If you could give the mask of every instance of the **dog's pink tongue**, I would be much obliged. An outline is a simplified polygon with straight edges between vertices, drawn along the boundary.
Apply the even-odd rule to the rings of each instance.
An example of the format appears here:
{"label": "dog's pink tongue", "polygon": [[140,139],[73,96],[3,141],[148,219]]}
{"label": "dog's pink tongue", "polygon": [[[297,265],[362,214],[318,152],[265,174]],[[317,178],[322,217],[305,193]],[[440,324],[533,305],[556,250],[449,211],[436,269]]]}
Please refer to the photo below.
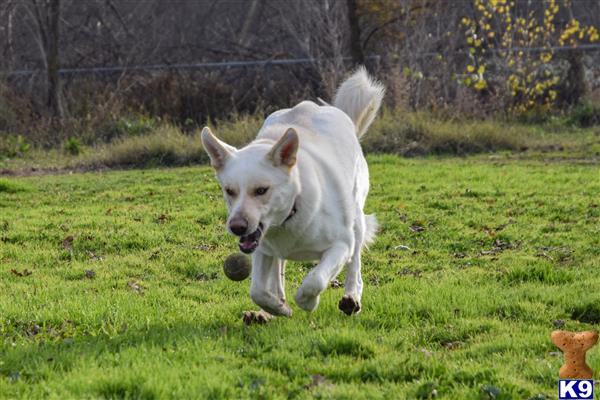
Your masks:
{"label": "dog's pink tongue", "polygon": [[239,247],[242,252],[246,253],[250,253],[254,251],[258,246],[258,242],[260,238],[261,234],[260,228],[251,234],[244,236],[240,237],[239,243]]}
{"label": "dog's pink tongue", "polygon": [[240,240],[239,245],[242,250],[253,250],[256,246],[257,245],[255,236],[253,235],[247,235],[249,236],[242,237]]}

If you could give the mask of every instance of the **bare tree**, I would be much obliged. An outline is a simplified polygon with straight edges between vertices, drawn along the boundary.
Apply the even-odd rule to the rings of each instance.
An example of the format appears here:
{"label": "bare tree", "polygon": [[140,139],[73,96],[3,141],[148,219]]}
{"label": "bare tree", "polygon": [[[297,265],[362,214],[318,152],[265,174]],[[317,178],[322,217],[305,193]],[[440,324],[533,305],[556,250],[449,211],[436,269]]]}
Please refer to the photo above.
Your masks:
{"label": "bare tree", "polygon": [[349,28],[350,38],[350,48],[352,60],[355,65],[361,65],[365,63],[365,58],[362,46],[361,39],[361,29],[359,21],[358,9],[357,4],[357,0],[346,0],[347,6]]}
{"label": "bare tree", "polygon": [[41,53],[44,66],[46,71],[47,93],[47,99],[46,103],[51,112],[54,117],[62,118],[64,114],[61,98],[59,68],[60,68],[59,49],[61,6],[60,0],[31,0],[25,7],[35,26],[34,35]]}
{"label": "bare tree", "polygon": [[10,70],[13,62],[14,46],[14,26],[15,4],[11,1],[7,1],[0,5],[0,37],[4,36],[4,42],[0,44],[2,47],[2,62],[0,62],[0,66],[6,69]]}
{"label": "bare tree", "polygon": [[[387,100],[393,107],[396,92],[400,103],[417,109],[425,107],[455,107],[464,91],[461,82],[468,56],[461,19],[474,13],[474,1],[398,0],[207,0],[178,1],[175,8],[171,0],[0,0],[0,67],[7,92],[31,110],[28,114],[64,116],[63,127],[71,120],[105,109],[107,115],[118,117],[120,110],[135,110],[138,106],[146,112],[167,116],[198,115],[198,104],[213,104],[216,97],[225,99],[218,110],[224,117],[232,109],[251,112],[266,107],[278,107],[305,97],[329,97],[349,67],[364,63],[367,54],[380,55],[378,65],[385,73],[378,74],[390,88]],[[590,96],[598,92],[600,51],[581,49],[582,57],[571,59],[571,74],[566,81],[587,84]],[[307,59],[300,63],[270,64],[240,68],[154,68],[157,64],[164,65],[228,61],[263,61],[288,59]],[[572,2],[573,16],[587,26],[600,26],[600,0]],[[525,0],[514,0],[522,12],[542,4]],[[163,105],[182,103],[188,111],[182,113],[174,106],[166,110]],[[584,85],[571,85],[579,99],[585,91]],[[76,73],[59,73],[59,68],[77,69]],[[204,114],[214,116],[214,107]],[[576,56],[574,50],[562,54]]]}
{"label": "bare tree", "polygon": [[345,2],[330,0],[308,0],[301,2],[273,2],[272,6],[277,10],[282,28],[290,42],[294,43],[299,55],[314,60],[313,67],[326,94],[331,97],[335,88],[346,71],[344,59],[347,54],[348,40],[348,27],[346,6]]}

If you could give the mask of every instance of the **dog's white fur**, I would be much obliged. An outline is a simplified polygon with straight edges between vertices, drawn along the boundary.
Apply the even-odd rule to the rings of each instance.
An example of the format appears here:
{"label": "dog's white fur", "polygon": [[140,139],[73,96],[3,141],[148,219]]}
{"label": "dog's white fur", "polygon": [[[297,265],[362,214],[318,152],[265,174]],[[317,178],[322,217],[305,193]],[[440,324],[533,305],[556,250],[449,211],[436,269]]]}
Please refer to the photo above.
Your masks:
{"label": "dog's white fur", "polygon": [[[320,295],[339,273],[344,265],[348,265],[344,296],[340,304],[340,309],[349,314],[359,311],[363,285],[361,277],[361,249],[374,239],[377,227],[375,215],[365,215],[363,210],[369,189],[368,167],[359,142],[378,112],[384,93],[383,86],[371,79],[364,68],[360,68],[338,88],[332,106],[305,101],[290,109],[278,110],[267,118],[254,141],[239,150],[219,140],[205,127],[202,133],[203,145],[210,157],[223,191],[229,212],[228,227],[235,221],[246,221],[250,232],[262,233],[258,247],[253,251],[250,295],[254,302],[270,314],[290,316],[291,310],[285,298],[283,273],[285,260],[320,260],[305,278],[295,297],[296,305],[309,312],[318,306]],[[268,188],[265,194],[257,194],[257,188]]]}

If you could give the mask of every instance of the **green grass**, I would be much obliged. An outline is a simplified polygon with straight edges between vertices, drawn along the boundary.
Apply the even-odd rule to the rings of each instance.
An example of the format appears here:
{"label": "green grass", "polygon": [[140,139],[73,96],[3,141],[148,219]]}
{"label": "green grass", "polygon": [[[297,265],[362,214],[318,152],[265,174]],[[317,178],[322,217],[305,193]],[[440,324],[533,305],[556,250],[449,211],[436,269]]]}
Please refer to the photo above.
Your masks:
{"label": "green grass", "polygon": [[0,193],[15,193],[28,190],[26,185],[6,179],[0,178]]}
{"label": "green grass", "polygon": [[[377,213],[382,229],[379,238],[363,258],[365,287],[362,314],[347,318],[336,307],[344,289],[327,289],[316,312],[309,315],[295,307],[292,319],[279,318],[264,326],[243,326],[241,311],[255,308],[248,295],[249,281],[238,283],[227,280],[221,271],[223,258],[236,249],[235,239],[225,233],[223,225],[226,214],[212,171],[206,167],[124,171],[3,179],[0,192],[0,397],[7,398],[370,398],[426,398],[436,391],[438,399],[500,399],[555,398],[561,357],[549,339],[557,319],[570,331],[597,328],[600,321],[600,171],[597,163],[544,162],[499,156],[458,159],[403,159],[393,156],[370,156],[372,187],[366,211]],[[290,300],[311,263],[288,263],[287,290]],[[596,347],[587,354],[592,368],[600,372],[600,353]]]}
{"label": "green grass", "polygon": [[[552,157],[587,158],[600,156],[600,127],[596,125],[581,127],[563,117],[550,117],[546,123],[528,124],[512,120],[492,119],[482,120],[443,118],[430,113],[395,111],[385,109],[374,122],[362,144],[365,150],[372,153],[389,153],[407,156],[488,154],[493,152],[508,151],[530,157],[535,156]],[[83,141],[74,136],[67,140],[61,148],[48,149],[29,145],[23,137],[3,139],[0,131],[0,172],[33,173],[57,170],[85,171],[104,168],[124,168],[170,166],[186,166],[208,162],[207,157],[201,146],[199,129],[185,133],[175,125],[154,123],[141,130],[135,129],[131,131],[117,129],[108,141],[97,140],[93,142]],[[217,121],[210,124],[215,134],[224,141],[235,146],[243,146],[254,138],[264,120],[261,115],[236,115],[228,120]],[[107,136],[98,132],[99,138]]]}

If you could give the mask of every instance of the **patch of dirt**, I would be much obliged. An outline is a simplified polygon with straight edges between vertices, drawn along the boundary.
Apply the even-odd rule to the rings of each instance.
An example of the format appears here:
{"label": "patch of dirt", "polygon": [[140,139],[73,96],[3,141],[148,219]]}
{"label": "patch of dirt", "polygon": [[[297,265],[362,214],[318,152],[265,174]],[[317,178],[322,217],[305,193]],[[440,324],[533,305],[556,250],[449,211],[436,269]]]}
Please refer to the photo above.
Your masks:
{"label": "patch of dirt", "polygon": [[417,269],[415,270],[407,268],[404,268],[401,270],[396,273],[400,276],[413,276],[411,277],[417,278],[421,277],[422,273],[422,271]]}
{"label": "patch of dirt", "polygon": [[338,280],[336,279],[335,279],[330,282],[330,286],[332,289],[336,289],[343,288],[344,286],[344,284]]}
{"label": "patch of dirt", "polygon": [[35,176],[58,175],[91,172],[101,172],[113,169],[128,169],[126,168],[110,168],[103,166],[94,165],[94,166],[64,167],[47,167],[41,168],[35,167],[31,167],[16,169],[0,169],[0,176],[23,177]]}
{"label": "patch of dirt", "polygon": [[26,269],[25,269],[21,272],[20,272],[15,269],[10,269],[11,273],[17,276],[21,277],[25,277],[31,275],[32,273],[30,270]]}
{"label": "patch of dirt", "polygon": [[481,250],[480,253],[482,255],[496,255],[508,249],[514,249],[516,246],[513,244],[506,241],[500,239],[496,239],[493,243],[492,249],[488,250]]}
{"label": "patch of dirt", "polygon": [[465,343],[461,341],[452,341],[448,342],[442,343],[443,347],[447,349],[448,350],[455,350],[463,346]]}
{"label": "patch of dirt", "polygon": [[145,294],[144,293],[144,287],[143,287],[137,282],[132,280],[127,283],[128,288],[132,291],[141,295]]}
{"label": "patch of dirt", "polygon": [[413,223],[409,228],[411,231],[416,233],[425,231],[425,227],[422,224],[418,223]]}

